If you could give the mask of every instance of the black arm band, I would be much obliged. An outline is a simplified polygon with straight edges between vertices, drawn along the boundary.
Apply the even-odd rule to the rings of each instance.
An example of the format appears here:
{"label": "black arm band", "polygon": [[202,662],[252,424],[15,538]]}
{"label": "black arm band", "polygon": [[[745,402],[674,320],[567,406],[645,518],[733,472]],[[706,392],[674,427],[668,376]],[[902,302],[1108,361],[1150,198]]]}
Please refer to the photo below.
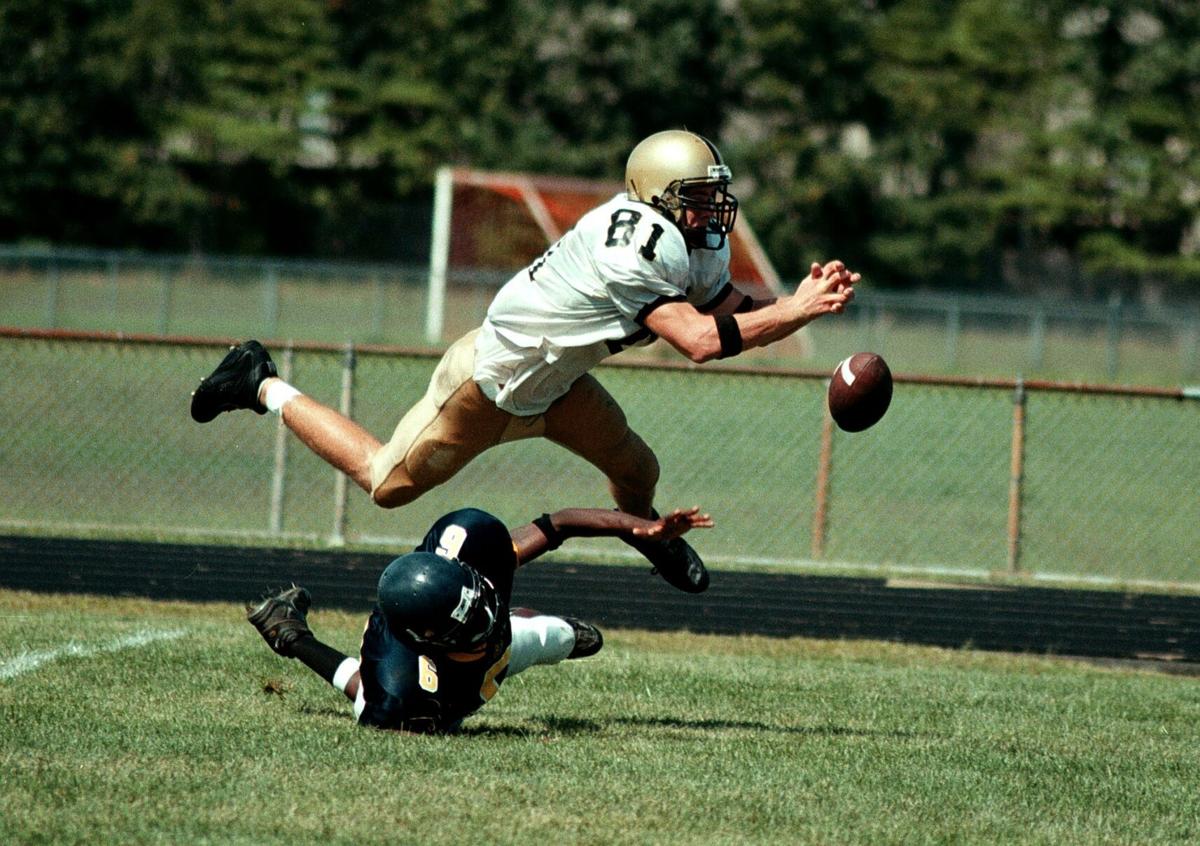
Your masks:
{"label": "black arm band", "polygon": [[744,295],[742,300],[739,305],[735,309],[735,313],[742,313],[752,311],[754,308],[754,301],[750,296]]}
{"label": "black arm band", "polygon": [[738,355],[743,349],[743,341],[738,324],[733,315],[722,315],[714,317],[720,342],[721,352],[718,358],[723,359]]}
{"label": "black arm band", "polygon": [[547,552],[559,548],[566,538],[553,524],[549,514],[544,514],[532,521],[533,525],[537,527],[545,536],[547,540]]}

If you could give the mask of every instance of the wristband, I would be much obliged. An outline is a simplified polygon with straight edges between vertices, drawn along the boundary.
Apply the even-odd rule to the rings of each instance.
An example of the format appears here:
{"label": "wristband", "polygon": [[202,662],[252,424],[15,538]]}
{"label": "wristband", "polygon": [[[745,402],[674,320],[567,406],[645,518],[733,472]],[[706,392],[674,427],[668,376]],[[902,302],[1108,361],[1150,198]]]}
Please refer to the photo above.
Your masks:
{"label": "wristband", "polygon": [[553,524],[549,514],[544,514],[532,521],[533,525],[537,527],[545,536],[547,540],[547,552],[559,548],[565,539],[563,533],[556,528]]}
{"label": "wristband", "polygon": [[722,359],[738,355],[743,349],[743,341],[737,321],[732,315],[722,315],[714,317],[720,343],[721,352],[718,358]]}

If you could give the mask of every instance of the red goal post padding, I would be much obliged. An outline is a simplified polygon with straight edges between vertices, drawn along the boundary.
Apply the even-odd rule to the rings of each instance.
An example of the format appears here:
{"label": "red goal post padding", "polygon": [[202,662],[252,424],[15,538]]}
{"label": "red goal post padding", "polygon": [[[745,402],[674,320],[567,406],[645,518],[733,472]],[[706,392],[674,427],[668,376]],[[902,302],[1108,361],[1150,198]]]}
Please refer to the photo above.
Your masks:
{"label": "red goal post padding", "polygon": [[[441,343],[444,318],[446,275],[485,270],[512,273],[533,261],[588,211],[625,189],[620,183],[551,176],[445,167],[437,171],[426,336],[431,343]],[[731,240],[731,276],[738,287],[757,299],[784,294],[780,279],[761,246],[744,214],[740,212]]]}

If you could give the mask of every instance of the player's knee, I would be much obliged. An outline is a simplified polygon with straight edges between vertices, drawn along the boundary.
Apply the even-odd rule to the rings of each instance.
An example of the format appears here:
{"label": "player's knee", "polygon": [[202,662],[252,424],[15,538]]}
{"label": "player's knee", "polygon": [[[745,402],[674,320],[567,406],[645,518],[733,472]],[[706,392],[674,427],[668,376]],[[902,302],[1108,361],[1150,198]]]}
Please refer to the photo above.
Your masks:
{"label": "player's knee", "polygon": [[403,464],[391,469],[389,473],[376,481],[370,493],[373,502],[380,507],[387,509],[395,508],[408,504],[420,496],[425,490],[416,484]]}
{"label": "player's knee", "polygon": [[610,478],[616,484],[623,489],[640,493],[653,492],[660,478],[660,464],[655,454],[640,439],[634,436],[637,443],[622,451],[624,458]]}
{"label": "player's knee", "polygon": [[371,498],[376,505],[386,509],[397,508],[414,500],[418,494],[413,492],[411,488],[397,487],[389,487],[385,484],[374,489],[371,493]]}
{"label": "player's knee", "polygon": [[383,508],[394,508],[408,504],[452,477],[471,459],[472,453],[458,445],[435,439],[426,439],[413,445],[399,464],[391,468],[384,478],[373,486],[371,495],[374,502]]}
{"label": "player's knee", "polygon": [[643,486],[648,490],[654,489],[659,480],[661,471],[660,465],[657,458],[653,452],[647,451],[642,468],[642,477]]}
{"label": "player's knee", "polygon": [[372,454],[367,461],[367,468],[369,485],[368,492],[373,502],[383,508],[396,508],[407,501],[400,492],[412,483],[403,468],[402,461],[399,465],[385,447]]}

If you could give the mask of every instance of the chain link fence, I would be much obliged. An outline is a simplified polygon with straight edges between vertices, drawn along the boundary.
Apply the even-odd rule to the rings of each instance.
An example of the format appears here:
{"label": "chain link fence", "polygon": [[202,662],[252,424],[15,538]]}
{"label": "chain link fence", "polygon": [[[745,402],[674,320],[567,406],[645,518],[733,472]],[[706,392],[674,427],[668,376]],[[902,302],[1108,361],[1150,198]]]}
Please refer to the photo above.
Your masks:
{"label": "chain link fence", "polygon": [[424,343],[423,325],[428,270],[422,266],[187,256],[157,256],[87,250],[0,248],[0,325],[184,336],[261,336],[332,341]]}
{"label": "chain link fence", "polygon": [[[104,251],[0,247],[0,325],[204,337],[271,337],[313,341],[425,345],[429,270],[423,265],[381,265],[197,256],[154,256]],[[1200,308],[1195,303],[1153,307],[1114,300],[1098,304],[1056,299],[1007,299],[956,294],[906,294],[878,290],[868,282],[860,287],[854,308],[843,319],[819,321],[806,330],[809,344],[779,344],[754,354],[763,365],[801,366],[832,357],[830,351],[868,349],[881,353],[905,372],[1170,385],[1200,379]],[[444,340],[451,340],[479,324],[506,272],[451,270],[444,313]]]}
{"label": "chain link fence", "polygon": [[904,362],[910,372],[981,375],[1135,384],[1175,384],[1200,378],[1200,307],[1194,302],[1176,302],[1155,306],[1127,302],[1117,295],[1103,303],[1076,301],[1051,288],[1042,299],[1025,299],[975,296],[952,292],[911,294],[873,290],[868,283],[860,288],[852,311],[845,320],[816,322],[810,330],[818,349],[843,347],[875,350],[892,360]]}
{"label": "chain link fence", "polygon": [[[832,428],[825,411],[823,373],[723,368],[603,366],[596,372],[662,461],[659,507],[698,504],[714,515],[718,527],[693,538],[707,560],[718,568],[778,566],[798,570],[1028,577],[1200,588],[1200,496],[1200,405],[1175,390],[1068,390],[1066,386],[900,377],[889,414],[873,429],[852,436]],[[505,444],[486,453],[448,483],[400,510],[383,510],[284,430],[276,417],[237,412],[199,426],[188,417],[189,392],[225,351],[216,343],[4,330],[0,332],[0,529],[10,532],[311,545],[332,543],[403,548],[416,542],[430,523],[447,510],[475,504],[514,524],[564,506],[610,506],[601,474],[573,455],[543,440]],[[424,390],[434,357],[383,348],[271,343],[281,370],[308,395],[350,414],[383,440]],[[609,540],[579,539],[567,551],[583,560],[632,560],[630,550]]]}

